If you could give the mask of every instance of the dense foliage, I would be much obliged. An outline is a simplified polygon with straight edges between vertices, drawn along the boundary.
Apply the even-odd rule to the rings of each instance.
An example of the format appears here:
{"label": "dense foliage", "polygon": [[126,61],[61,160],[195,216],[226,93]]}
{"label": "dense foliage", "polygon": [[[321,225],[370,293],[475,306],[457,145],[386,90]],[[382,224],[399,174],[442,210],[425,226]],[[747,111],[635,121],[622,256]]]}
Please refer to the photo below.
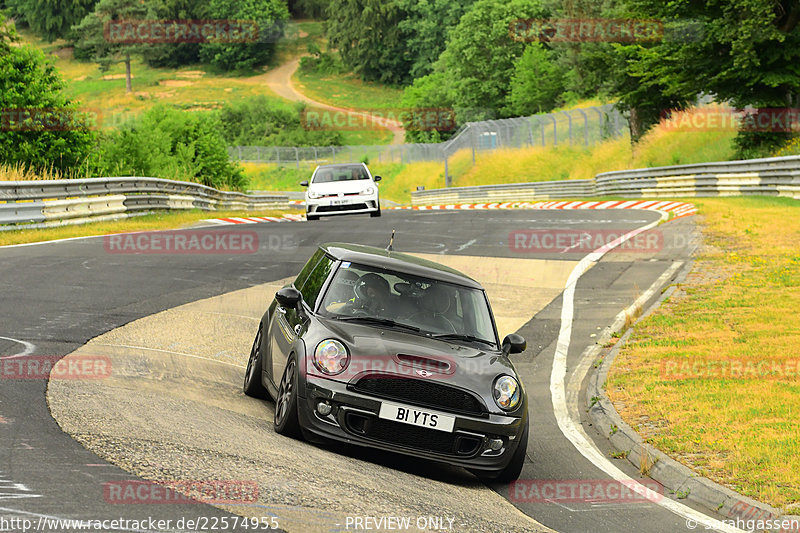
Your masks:
{"label": "dense foliage", "polygon": [[341,133],[332,129],[318,130],[305,127],[303,116],[305,109],[303,104],[288,105],[262,95],[248,99],[228,103],[219,112],[222,136],[231,145],[272,146],[319,146],[342,145]]}
{"label": "dense foliage", "polygon": [[[54,0],[6,0],[5,7],[18,24],[24,24],[45,39],[51,42],[60,38],[68,38],[72,36],[71,28],[82,20],[88,13],[92,12],[97,0],[72,0],[68,1]],[[4,8],[0,1],[0,9]]]}
{"label": "dense foliage", "polygon": [[242,189],[246,184],[240,167],[228,158],[227,143],[221,133],[221,125],[218,117],[213,113],[201,113],[183,112],[164,106],[155,106],[137,119],[125,125],[118,130],[105,135],[100,143],[92,162],[96,175],[125,176],[144,176],[193,181],[217,188]]}
{"label": "dense foliage", "polygon": [[83,165],[94,143],[93,118],[82,113],[63,93],[64,83],[50,62],[41,51],[30,46],[10,46],[15,37],[13,29],[4,26],[4,21],[0,15],[0,163],[23,166],[30,169],[47,169],[69,172]]}

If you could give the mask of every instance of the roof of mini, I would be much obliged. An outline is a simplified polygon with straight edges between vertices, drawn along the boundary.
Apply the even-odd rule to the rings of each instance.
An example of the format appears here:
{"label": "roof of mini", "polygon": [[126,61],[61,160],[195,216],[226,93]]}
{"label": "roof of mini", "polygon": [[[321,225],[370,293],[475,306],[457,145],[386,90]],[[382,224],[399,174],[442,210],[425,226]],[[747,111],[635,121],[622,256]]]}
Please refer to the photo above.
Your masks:
{"label": "roof of mini", "polygon": [[369,266],[401,272],[478,289],[484,288],[476,281],[455,269],[424,259],[404,253],[363,245],[335,242],[320,245],[321,249],[338,260],[352,262]]}

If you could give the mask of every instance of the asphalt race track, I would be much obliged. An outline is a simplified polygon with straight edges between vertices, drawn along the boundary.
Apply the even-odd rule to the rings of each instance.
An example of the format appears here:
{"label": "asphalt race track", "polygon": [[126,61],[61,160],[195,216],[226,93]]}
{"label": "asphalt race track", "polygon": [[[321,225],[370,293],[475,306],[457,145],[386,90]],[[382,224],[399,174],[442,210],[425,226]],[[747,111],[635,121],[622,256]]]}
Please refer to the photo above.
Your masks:
{"label": "asphalt race track", "polygon": [[[113,531],[208,531],[214,522],[218,531],[253,531],[231,521],[238,515],[260,517],[286,531],[365,531],[353,519],[386,515],[411,517],[412,531],[548,531],[668,532],[687,531],[685,501],[677,513],[668,492],[658,501],[546,501],[504,486],[487,487],[466,471],[360,450],[313,446],[277,437],[271,429],[272,404],[245,398],[239,383],[257,321],[278,281],[294,276],[319,243],[336,240],[386,247],[392,229],[396,229],[395,251],[441,256],[447,264],[483,265],[473,277],[493,277],[496,288],[487,287],[495,312],[528,340],[528,350],[514,357],[530,398],[531,434],[521,487],[551,481],[606,483],[611,480],[609,467],[588,459],[593,453],[579,448],[552,393],[559,367],[566,366],[566,401],[582,405],[581,386],[572,378],[585,350],[616,315],[655,283],[669,285],[691,254],[692,216],[656,226],[657,246],[610,252],[587,270],[571,291],[554,290],[591,249],[515,249],[513,234],[527,230],[612,231],[620,234],[659,221],[659,213],[633,210],[559,211],[497,210],[493,211],[385,212],[383,218],[352,217],[207,229],[256,233],[260,247],[257,254],[149,254],[109,253],[103,237],[0,249],[0,313],[0,371],[23,355],[62,357],[86,349],[114,364],[107,379],[50,381],[42,379],[13,379],[6,370],[0,378],[0,531],[22,531],[20,520],[43,521],[60,518],[91,520],[128,519]],[[249,501],[198,503],[182,497],[170,502],[122,502],[109,495],[109,487],[141,480],[256,480],[258,496]],[[516,286],[514,276],[530,280],[525,264],[533,271],[563,261],[562,272],[540,285]],[[609,457],[608,441],[584,420],[575,422],[601,452]],[[638,480],[638,472],[625,461],[613,460],[613,467]],[[573,310],[571,328],[564,343],[564,308]],[[399,530],[390,521],[370,530]],[[205,319],[186,318],[202,307]],[[189,519],[204,521],[188,528]]]}

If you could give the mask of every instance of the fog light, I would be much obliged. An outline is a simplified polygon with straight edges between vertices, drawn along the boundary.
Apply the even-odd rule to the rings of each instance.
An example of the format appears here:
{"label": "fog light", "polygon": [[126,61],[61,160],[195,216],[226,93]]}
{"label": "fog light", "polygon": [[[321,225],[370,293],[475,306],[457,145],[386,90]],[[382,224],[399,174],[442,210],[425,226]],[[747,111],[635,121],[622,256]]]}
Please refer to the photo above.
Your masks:
{"label": "fog light", "polygon": [[324,416],[326,416],[330,414],[332,409],[331,405],[326,402],[322,401],[321,401],[317,403],[316,409],[319,415]]}
{"label": "fog light", "polygon": [[503,445],[503,440],[498,438],[494,439],[489,440],[489,448],[493,451],[497,451],[501,449]]}

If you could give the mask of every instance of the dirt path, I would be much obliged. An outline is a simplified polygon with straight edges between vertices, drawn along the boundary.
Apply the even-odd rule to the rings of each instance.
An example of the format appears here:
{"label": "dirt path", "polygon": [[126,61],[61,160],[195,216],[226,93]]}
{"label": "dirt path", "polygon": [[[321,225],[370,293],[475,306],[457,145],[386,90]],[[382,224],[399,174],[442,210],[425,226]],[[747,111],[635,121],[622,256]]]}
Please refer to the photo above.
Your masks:
{"label": "dirt path", "polygon": [[[356,111],[356,110],[334,106],[311,99],[296,89],[292,81],[292,77],[299,67],[300,58],[296,58],[270,71],[263,75],[266,84],[276,95],[291,101],[301,101],[320,109],[344,113],[361,117],[369,117],[369,114]],[[396,145],[405,143],[405,132],[400,122],[380,118],[380,123],[393,133],[393,139],[391,144]]]}

